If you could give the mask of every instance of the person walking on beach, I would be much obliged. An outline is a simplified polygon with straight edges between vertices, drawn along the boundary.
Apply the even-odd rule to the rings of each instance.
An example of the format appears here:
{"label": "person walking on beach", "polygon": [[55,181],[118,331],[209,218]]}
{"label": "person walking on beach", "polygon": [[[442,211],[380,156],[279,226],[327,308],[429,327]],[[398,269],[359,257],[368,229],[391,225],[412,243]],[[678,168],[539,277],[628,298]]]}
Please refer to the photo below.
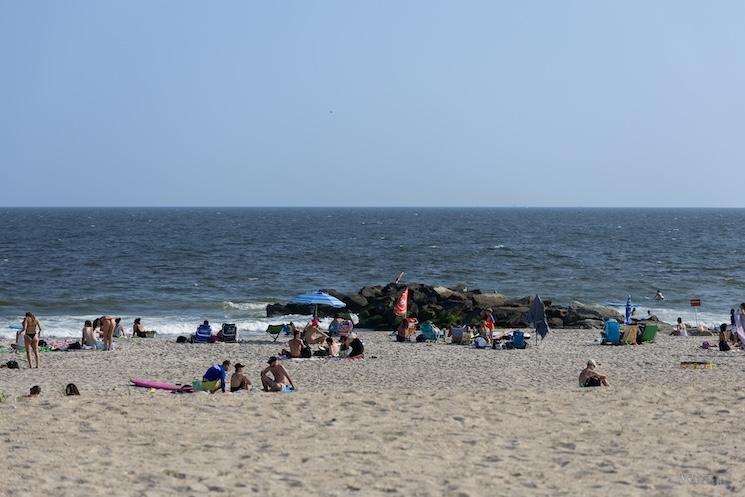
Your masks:
{"label": "person walking on beach", "polygon": [[582,370],[579,376],[579,385],[583,387],[609,386],[606,375],[604,375],[596,371],[597,363],[593,359],[588,360],[586,368]]}
{"label": "person walking on beach", "polygon": [[[284,391],[289,386],[293,390],[297,390],[291,379],[286,369],[280,364],[278,364],[277,357],[273,356],[268,359],[268,367],[261,371],[261,375],[262,387],[265,392],[277,392]],[[269,375],[271,372],[271,378]]]}
{"label": "person walking on beach", "polygon": [[31,350],[33,350],[35,361],[35,368],[39,368],[40,358],[38,348],[42,330],[39,320],[30,312],[26,312],[22,324],[22,331],[24,338],[24,344],[29,368],[31,368]]}
{"label": "person walking on beach", "polygon": [[231,362],[228,360],[224,360],[222,364],[216,364],[210,367],[204,374],[202,380],[202,390],[214,393],[220,390],[224,393],[226,389],[226,378],[227,372],[230,368]]}

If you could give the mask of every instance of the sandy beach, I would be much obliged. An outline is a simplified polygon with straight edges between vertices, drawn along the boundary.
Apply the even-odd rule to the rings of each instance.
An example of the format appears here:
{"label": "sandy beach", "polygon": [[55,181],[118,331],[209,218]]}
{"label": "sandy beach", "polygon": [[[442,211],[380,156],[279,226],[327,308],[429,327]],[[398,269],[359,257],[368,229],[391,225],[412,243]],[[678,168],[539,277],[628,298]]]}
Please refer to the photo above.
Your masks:
{"label": "sandy beach", "polygon": [[[740,495],[744,492],[745,462],[738,422],[745,413],[745,397],[735,383],[745,364],[744,352],[721,353],[698,348],[704,338],[660,336],[654,345],[607,347],[593,344],[594,331],[561,329],[528,350],[497,351],[442,344],[397,344],[385,332],[363,332],[367,358],[363,361],[284,361],[299,390],[291,394],[173,394],[128,387],[128,379],[135,376],[185,383],[199,377],[210,364],[226,358],[243,363],[255,387],[266,359],[283,345],[260,338],[237,344],[190,345],[167,339],[118,340],[115,352],[44,352],[41,370],[14,370],[0,369],[0,390],[7,396],[0,406],[0,449],[6,456],[7,471],[0,484],[0,494],[10,496],[159,495],[402,495],[411,496],[450,495],[583,496],[587,495],[690,496]],[[576,377],[588,358],[595,358],[610,378],[610,388],[578,389]],[[684,360],[712,360],[715,369],[695,370],[679,368]],[[81,397],[62,396],[67,382],[78,384]],[[20,398],[35,383],[43,388],[41,398]],[[4,351],[0,359],[6,361],[14,356]]]}

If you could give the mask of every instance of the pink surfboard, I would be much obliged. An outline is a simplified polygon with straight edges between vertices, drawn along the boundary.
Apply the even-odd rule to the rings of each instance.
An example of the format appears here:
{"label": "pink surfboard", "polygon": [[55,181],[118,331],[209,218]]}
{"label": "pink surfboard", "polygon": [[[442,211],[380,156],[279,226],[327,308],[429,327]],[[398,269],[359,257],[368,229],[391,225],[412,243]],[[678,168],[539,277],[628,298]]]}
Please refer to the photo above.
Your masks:
{"label": "pink surfboard", "polygon": [[192,393],[193,389],[191,385],[184,384],[182,385],[157,381],[158,380],[150,380],[137,378],[133,378],[129,380],[137,387],[150,388],[170,391],[184,393]]}

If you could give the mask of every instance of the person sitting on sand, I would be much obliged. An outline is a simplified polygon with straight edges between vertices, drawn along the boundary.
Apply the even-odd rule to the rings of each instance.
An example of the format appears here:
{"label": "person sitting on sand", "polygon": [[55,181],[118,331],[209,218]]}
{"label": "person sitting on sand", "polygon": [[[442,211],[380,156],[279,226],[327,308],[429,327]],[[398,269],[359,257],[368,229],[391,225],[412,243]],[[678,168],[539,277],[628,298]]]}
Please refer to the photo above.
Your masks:
{"label": "person sitting on sand", "polygon": [[303,341],[299,337],[299,330],[296,329],[293,334],[293,338],[288,341],[289,350],[285,349],[282,349],[279,355],[282,355],[291,358],[301,358],[304,345]]}
{"label": "person sitting on sand", "polygon": [[730,351],[731,348],[728,342],[727,335],[727,324],[723,322],[720,326],[719,339],[719,351]]}
{"label": "person sitting on sand", "polygon": [[220,390],[224,393],[226,388],[226,376],[231,364],[229,360],[225,360],[222,364],[215,364],[208,369],[203,376],[201,388],[205,391],[209,391],[210,393],[214,393]]}
{"label": "person sitting on sand", "polygon": [[231,393],[236,392],[242,390],[251,391],[252,385],[250,381],[243,371],[244,366],[240,363],[236,363],[234,372],[231,377],[230,384],[230,389]]}
{"label": "person sitting on sand", "polygon": [[121,323],[121,318],[119,317],[115,319],[115,325],[113,333],[113,337],[117,338],[126,336],[125,335],[125,333],[123,325]]}
{"label": "person sitting on sand", "polygon": [[681,317],[677,317],[677,323],[674,327],[673,332],[671,332],[671,335],[676,336],[688,336],[687,328]]}
{"label": "person sitting on sand", "polygon": [[82,329],[81,345],[85,346],[96,347],[96,341],[93,324],[90,320],[86,320]]}
{"label": "person sitting on sand", "polygon": [[364,346],[361,340],[358,338],[356,333],[352,332],[346,337],[345,341],[347,346],[350,350],[347,356],[349,358],[364,358]]}
{"label": "person sitting on sand", "polygon": [[336,342],[335,342],[333,338],[329,336],[326,340],[325,348],[327,352],[327,357],[339,357],[341,344]]}
{"label": "person sitting on sand", "polygon": [[586,368],[582,370],[579,376],[579,382],[580,386],[587,387],[609,386],[606,375],[601,374],[595,370],[597,366],[597,364],[593,359],[588,360]]}
{"label": "person sitting on sand", "polygon": [[132,338],[136,337],[145,338],[147,337],[146,331],[144,326],[141,322],[141,318],[135,318],[133,325]]}
{"label": "person sitting on sand", "polygon": [[[263,390],[267,392],[278,392],[286,390],[287,386],[291,387],[292,391],[296,389],[287,371],[283,365],[279,364],[276,357],[272,356],[268,361],[269,366],[261,371],[261,378]],[[271,373],[271,378],[268,374]]]}
{"label": "person sitting on sand", "polygon": [[328,330],[329,331],[329,335],[338,335],[339,333],[339,328],[343,320],[341,315],[336,313],[332,321],[329,325]]}
{"label": "person sitting on sand", "polygon": [[309,345],[324,343],[328,335],[324,333],[316,326],[309,324],[304,328],[303,333],[303,338],[305,342]]}

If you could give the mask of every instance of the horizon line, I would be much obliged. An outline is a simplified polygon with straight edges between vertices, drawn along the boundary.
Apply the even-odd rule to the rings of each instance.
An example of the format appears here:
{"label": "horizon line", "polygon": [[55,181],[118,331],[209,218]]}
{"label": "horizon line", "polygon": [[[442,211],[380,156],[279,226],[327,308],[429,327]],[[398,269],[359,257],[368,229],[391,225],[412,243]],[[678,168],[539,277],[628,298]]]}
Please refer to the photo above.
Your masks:
{"label": "horizon line", "polygon": [[634,210],[671,209],[734,210],[745,209],[745,207],[721,206],[584,206],[580,205],[574,206],[546,206],[524,205],[482,206],[468,206],[464,205],[454,206],[435,206],[431,205],[411,206],[372,205],[352,206],[341,206],[323,205],[319,206],[297,205],[274,206],[270,205],[227,205],[201,206],[179,205],[163,205],[159,206],[149,205],[127,205],[108,206],[86,205],[40,205],[36,206],[0,206],[0,209],[486,209],[625,209]]}

